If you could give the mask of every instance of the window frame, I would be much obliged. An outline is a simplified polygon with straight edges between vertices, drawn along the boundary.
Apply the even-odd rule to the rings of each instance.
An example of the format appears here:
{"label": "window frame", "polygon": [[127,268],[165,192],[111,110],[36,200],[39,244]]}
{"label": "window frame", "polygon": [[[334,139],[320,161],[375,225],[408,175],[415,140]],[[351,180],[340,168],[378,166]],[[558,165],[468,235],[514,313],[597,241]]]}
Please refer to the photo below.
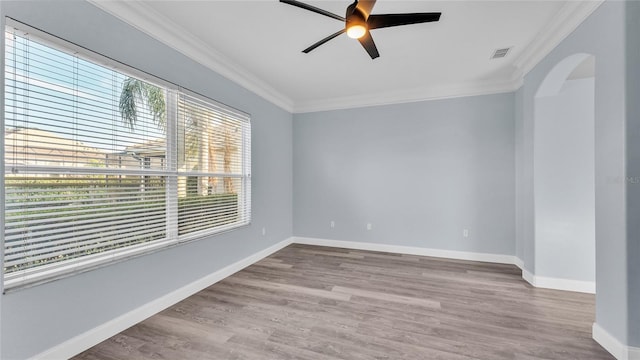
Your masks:
{"label": "window frame", "polygon": [[[6,17],[2,27],[4,32],[13,31],[35,37],[38,42],[44,45],[120,73],[126,76],[133,77],[159,87],[165,91],[166,114],[166,132],[164,136],[166,151],[166,166],[164,170],[140,171],[146,175],[166,176],[165,187],[166,234],[164,238],[127,246],[58,262],[47,263],[23,270],[17,272],[23,274],[29,273],[36,274],[23,281],[12,280],[7,287],[4,261],[5,257],[5,224],[6,214],[4,208],[0,217],[0,226],[3,230],[0,235],[0,259],[2,263],[0,281],[1,292],[29,287],[133,258],[145,255],[161,250],[235,230],[251,224],[251,116],[247,113],[234,108],[115,60],[10,18]],[[240,179],[241,190],[238,194],[238,220],[232,223],[181,235],[178,235],[178,178],[186,176],[202,176],[190,171],[181,171],[177,168],[178,140],[178,104],[182,96],[191,97],[211,107],[233,115],[234,120],[240,120],[243,141],[240,146],[242,160],[241,174],[233,176]],[[7,168],[5,163],[4,142],[5,136],[6,88],[7,84],[5,55],[0,63],[2,67],[2,90],[0,98],[2,131],[1,144],[3,154],[0,165],[5,170],[1,182],[0,198],[5,204],[5,179]],[[3,34],[0,52],[6,53],[7,45]],[[92,174],[101,174],[104,172],[91,169]]]}

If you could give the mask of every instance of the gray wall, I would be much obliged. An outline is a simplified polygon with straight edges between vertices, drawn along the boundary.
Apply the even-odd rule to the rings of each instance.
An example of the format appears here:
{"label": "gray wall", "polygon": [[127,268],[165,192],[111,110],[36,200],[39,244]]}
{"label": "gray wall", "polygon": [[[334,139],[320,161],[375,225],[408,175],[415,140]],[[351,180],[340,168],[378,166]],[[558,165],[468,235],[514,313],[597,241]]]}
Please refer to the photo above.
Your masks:
{"label": "gray wall", "polygon": [[625,194],[625,2],[607,1],[601,6],[533,69],[526,76],[521,92],[523,117],[515,119],[522,122],[516,126],[521,130],[517,151],[522,161],[518,178],[523,180],[518,187],[519,210],[524,214],[517,241],[524,247],[525,268],[534,274],[532,251],[535,247],[533,229],[534,216],[528,216],[533,208],[533,186],[531,182],[533,169],[534,97],[539,86],[550,70],[559,62],[571,54],[588,53],[596,57],[595,119],[596,257],[596,297],[596,322],[623,343],[627,343],[627,251]]}
{"label": "gray wall", "polygon": [[[292,235],[292,161],[292,115],[259,97],[85,2],[56,2],[36,1],[8,2],[2,1],[1,15],[11,17],[207,96],[252,114],[252,183],[253,225],[232,232],[191,243],[64,279],[1,296],[1,307],[2,359],[25,358],[39,353],[243,258],[253,254]],[[268,228],[266,237],[261,235],[262,226]]]}
{"label": "gray wall", "polygon": [[[515,223],[514,94],[492,95],[294,115],[294,235],[300,236],[474,252],[515,255]],[[463,237],[464,228],[469,229],[469,237]],[[372,224],[372,230],[365,229],[367,222]],[[336,222],[333,230],[329,225],[332,220]]]}
{"label": "gray wall", "polygon": [[595,253],[594,130],[594,97],[595,81],[593,77],[573,80],[558,79],[565,83],[557,94],[538,95],[535,102],[534,159],[535,249],[536,276],[595,282]]}
{"label": "gray wall", "polygon": [[627,136],[626,140],[627,148],[627,231],[628,243],[627,256],[628,266],[629,342],[631,346],[640,347],[640,40],[638,36],[640,32],[640,2],[632,1],[627,3],[627,38],[627,68]]}
{"label": "gray wall", "polygon": [[[294,235],[488,253],[513,254],[524,260],[526,269],[534,273],[533,158],[533,98],[540,83],[554,65],[570,54],[585,52],[596,55],[595,133],[596,161],[597,323],[623,343],[640,346],[640,310],[627,305],[640,303],[640,279],[639,274],[640,242],[640,193],[637,182],[625,181],[625,153],[630,180],[640,177],[640,146],[635,135],[640,131],[640,101],[625,102],[625,75],[638,80],[638,20],[640,12],[638,3],[606,2],[526,76],[524,85],[516,93],[297,115],[293,126],[291,115],[85,2],[0,2],[0,17],[9,16],[252,114],[253,137],[253,224],[249,227],[39,286],[0,296],[0,359],[22,358],[34,355],[286,238]],[[639,81],[629,80],[626,89],[629,99],[640,97]],[[462,228],[470,229],[469,238],[462,237]],[[267,226],[267,236],[263,237],[259,230]],[[625,69],[625,44],[629,50]],[[374,227],[368,232],[365,226],[369,221]],[[332,230],[329,226],[331,219],[337,224]],[[625,189],[630,196],[625,204]]]}
{"label": "gray wall", "polygon": [[522,86],[515,94],[515,106],[516,110],[515,123],[516,132],[515,136],[516,172],[516,236],[517,256],[523,263],[526,270],[535,275],[535,244],[534,197],[533,168],[532,164],[533,156],[533,136],[528,136],[534,132],[533,123],[524,121],[524,106],[525,90]]}

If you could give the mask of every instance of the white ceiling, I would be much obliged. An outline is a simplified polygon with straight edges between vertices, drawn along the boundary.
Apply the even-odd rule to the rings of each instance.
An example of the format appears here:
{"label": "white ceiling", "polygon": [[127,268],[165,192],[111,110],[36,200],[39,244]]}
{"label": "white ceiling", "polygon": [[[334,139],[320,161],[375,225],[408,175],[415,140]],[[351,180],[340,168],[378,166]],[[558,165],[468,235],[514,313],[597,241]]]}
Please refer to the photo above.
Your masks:
{"label": "white ceiling", "polygon": [[[291,112],[302,112],[511,91],[520,85],[524,74],[593,11],[602,1],[421,1],[379,0],[371,13],[443,12],[439,22],[371,30],[381,56],[372,61],[358,42],[343,35],[304,55],[301,50],[345,26],[339,21],[273,0],[249,1],[106,1],[94,0],[93,3]],[[316,1],[307,3],[343,16],[350,1]],[[513,47],[506,58],[491,60],[491,56],[497,48]]]}

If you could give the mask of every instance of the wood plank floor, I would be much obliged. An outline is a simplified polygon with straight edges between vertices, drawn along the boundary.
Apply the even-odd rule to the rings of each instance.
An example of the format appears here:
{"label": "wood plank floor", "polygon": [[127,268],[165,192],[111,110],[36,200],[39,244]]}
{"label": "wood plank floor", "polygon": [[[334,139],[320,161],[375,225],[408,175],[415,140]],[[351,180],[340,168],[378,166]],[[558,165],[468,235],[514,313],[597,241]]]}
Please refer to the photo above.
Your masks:
{"label": "wood plank floor", "polygon": [[75,359],[286,359],[330,360],[341,359],[614,359],[591,338],[591,326],[594,320],[594,295],[531,288],[522,278],[520,270],[516,266],[300,245],[292,245],[78,355]]}

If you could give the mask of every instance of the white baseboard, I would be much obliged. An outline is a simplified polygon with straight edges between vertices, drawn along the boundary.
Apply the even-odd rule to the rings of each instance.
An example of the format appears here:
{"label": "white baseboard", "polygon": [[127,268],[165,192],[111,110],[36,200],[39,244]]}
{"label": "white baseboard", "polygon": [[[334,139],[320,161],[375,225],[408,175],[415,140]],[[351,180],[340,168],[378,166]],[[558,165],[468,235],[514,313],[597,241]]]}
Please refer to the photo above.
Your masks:
{"label": "white baseboard", "polygon": [[592,327],[592,338],[610,353],[618,360],[640,360],[640,348],[632,347],[624,345],[617,339],[596,323],[594,323]]}
{"label": "white baseboard", "polygon": [[208,287],[225,278],[253,264],[287,246],[292,243],[292,237],[282,241],[232,264],[159,298],[75,337],[33,357],[30,359],[67,359],[78,354],[161,311]]}
{"label": "white baseboard", "polygon": [[584,281],[565,279],[546,277],[538,276],[534,275],[525,269],[523,268],[523,273],[522,277],[534,287],[558,290],[578,292],[584,293],[595,294],[596,290],[595,286],[595,282]]}
{"label": "white baseboard", "polygon": [[517,265],[523,272],[523,278],[532,285],[536,287],[560,290],[588,293],[595,293],[595,282],[590,282],[537,276],[531,273],[524,268],[524,262],[516,256],[499,254],[481,253],[457,251],[393,245],[376,243],[360,242],[303,237],[293,237],[293,243],[312,245],[384,252],[425,256],[454,259],[509,264]]}
{"label": "white baseboard", "polygon": [[516,257],[516,263],[515,265],[519,267],[522,271],[522,278],[526,281],[531,285],[535,287],[536,287],[536,279],[535,275],[534,275],[526,269],[524,265],[524,261]]}
{"label": "white baseboard", "polygon": [[628,354],[626,354],[626,346],[619,341],[596,323],[594,322],[592,326],[592,338],[597,342],[617,359],[620,360],[628,360]]}
{"label": "white baseboard", "polygon": [[533,286],[536,287],[536,285],[535,276],[530,272],[523,267],[522,270],[522,275],[523,279]]}
{"label": "white baseboard", "polygon": [[534,286],[541,288],[553,289],[586,293],[595,294],[596,290],[595,282],[591,281],[585,281],[555,278],[539,276],[534,276]]}
{"label": "white baseboard", "polygon": [[384,252],[424,256],[454,259],[509,264],[515,264],[515,256],[510,255],[483,253],[468,252],[405,246],[392,245],[386,244],[336,240],[302,237],[293,237],[293,243],[322,246],[352,249]]}
{"label": "white baseboard", "polygon": [[524,261],[518,257],[516,255],[514,265],[515,265],[521,269],[522,270],[524,270]]}
{"label": "white baseboard", "polygon": [[[425,256],[516,265],[522,269],[523,278],[534,286],[573,291],[590,292],[591,286],[586,282],[540,277],[535,276],[526,270],[521,259],[511,255],[468,252],[383,244],[302,237],[291,237],[269,247],[161,297],[60,344],[33,357],[30,359],[67,359],[107,339],[180,301],[251,265],[293,243],[322,246]],[[625,347],[598,326],[594,324],[593,337],[613,354],[609,347],[616,349],[624,347],[625,360],[640,360],[640,349]]]}
{"label": "white baseboard", "polygon": [[595,286],[595,282],[584,281],[565,279],[537,276],[522,267],[522,277],[533,286],[539,288],[569,291],[595,294],[596,290]]}

